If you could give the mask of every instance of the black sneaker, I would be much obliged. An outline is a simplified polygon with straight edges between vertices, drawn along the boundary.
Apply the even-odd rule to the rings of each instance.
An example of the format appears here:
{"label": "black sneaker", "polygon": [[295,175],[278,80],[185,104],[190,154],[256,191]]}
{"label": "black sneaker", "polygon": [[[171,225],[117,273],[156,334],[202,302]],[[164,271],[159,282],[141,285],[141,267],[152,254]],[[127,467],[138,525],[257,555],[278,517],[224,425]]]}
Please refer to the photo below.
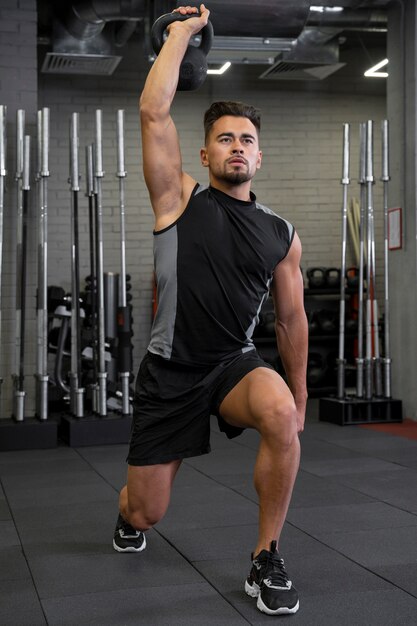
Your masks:
{"label": "black sneaker", "polygon": [[262,550],[254,560],[252,554],[252,568],[248,577],[245,582],[245,590],[248,595],[252,597],[257,597],[257,606],[259,610],[270,615],[289,614],[297,613],[299,606],[298,594],[289,579],[284,565],[284,561],[276,550],[276,541],[271,541],[270,551]]}
{"label": "black sneaker", "polygon": [[117,552],[140,552],[146,548],[146,541],[144,533],[135,529],[122,518],[119,514],[114,534],[113,547]]}

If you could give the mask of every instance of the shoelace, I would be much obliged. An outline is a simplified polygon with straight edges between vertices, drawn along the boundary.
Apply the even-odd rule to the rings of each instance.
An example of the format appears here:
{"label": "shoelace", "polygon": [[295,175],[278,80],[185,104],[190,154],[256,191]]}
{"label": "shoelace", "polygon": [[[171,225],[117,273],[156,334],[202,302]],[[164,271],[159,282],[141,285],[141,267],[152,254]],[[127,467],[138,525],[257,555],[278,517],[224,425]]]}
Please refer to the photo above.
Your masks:
{"label": "shoelace", "polygon": [[283,559],[279,557],[277,553],[272,553],[270,552],[267,557],[266,560],[264,572],[265,572],[264,581],[270,581],[268,586],[282,588],[289,588],[291,583],[290,582],[285,568]]}
{"label": "shoelace", "polygon": [[119,529],[119,534],[123,537],[128,538],[132,538],[139,537],[139,532],[130,525],[125,522]]}

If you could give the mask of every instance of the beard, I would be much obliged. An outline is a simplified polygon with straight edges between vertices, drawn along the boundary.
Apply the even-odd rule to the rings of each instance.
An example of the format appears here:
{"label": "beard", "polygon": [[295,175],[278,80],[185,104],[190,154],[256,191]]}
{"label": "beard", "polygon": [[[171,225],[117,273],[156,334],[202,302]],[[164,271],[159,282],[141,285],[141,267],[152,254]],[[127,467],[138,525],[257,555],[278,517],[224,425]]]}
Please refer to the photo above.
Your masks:
{"label": "beard", "polygon": [[241,184],[250,180],[251,180],[252,176],[249,175],[249,172],[245,172],[239,171],[237,172],[225,172],[222,177],[224,181],[229,183],[235,185]]}
{"label": "beard", "polygon": [[233,170],[227,169],[227,164],[225,164],[223,171],[219,177],[225,182],[230,183],[228,184],[236,185],[244,183],[252,179],[254,175],[249,171],[249,167],[247,164],[245,170],[239,169]]}

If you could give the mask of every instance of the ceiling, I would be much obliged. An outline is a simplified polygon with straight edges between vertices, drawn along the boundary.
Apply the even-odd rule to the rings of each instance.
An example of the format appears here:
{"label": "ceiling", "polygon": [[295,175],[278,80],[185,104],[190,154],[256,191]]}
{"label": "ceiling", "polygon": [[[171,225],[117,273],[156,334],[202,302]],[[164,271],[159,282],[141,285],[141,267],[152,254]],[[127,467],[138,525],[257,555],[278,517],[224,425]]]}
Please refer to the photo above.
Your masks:
{"label": "ceiling", "polygon": [[[215,35],[212,48],[208,58],[210,67],[219,67],[226,60],[242,65],[247,64],[259,66],[259,78],[266,80],[322,80],[347,64],[352,52],[356,50],[377,63],[386,48],[387,10],[391,0],[317,0],[318,6],[307,0],[228,0],[207,0]],[[152,58],[153,52],[150,43],[150,28],[155,18],[174,9],[180,2],[165,0],[64,0],[54,3],[49,0],[38,0],[38,44],[43,60],[42,71],[58,73],[111,74],[116,68],[130,41],[140,42],[143,46],[144,57]],[[199,2],[187,2],[198,7]]]}

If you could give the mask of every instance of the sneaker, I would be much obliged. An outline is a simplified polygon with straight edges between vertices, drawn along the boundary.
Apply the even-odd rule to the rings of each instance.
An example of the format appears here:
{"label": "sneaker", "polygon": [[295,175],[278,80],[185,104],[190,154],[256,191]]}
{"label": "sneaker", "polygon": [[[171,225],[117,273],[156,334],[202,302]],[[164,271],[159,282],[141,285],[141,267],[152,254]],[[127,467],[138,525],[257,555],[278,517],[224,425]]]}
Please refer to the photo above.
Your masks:
{"label": "sneaker", "polygon": [[144,533],[135,529],[122,518],[119,514],[114,534],[113,547],[117,552],[140,552],[146,548],[146,539]]}
{"label": "sneaker", "polygon": [[289,579],[284,565],[284,561],[276,550],[276,541],[271,541],[270,551],[266,550],[262,550],[254,560],[252,554],[252,568],[248,577],[245,582],[245,591],[249,596],[257,598],[257,606],[259,610],[270,615],[289,614],[297,613],[299,606],[298,594]]}

